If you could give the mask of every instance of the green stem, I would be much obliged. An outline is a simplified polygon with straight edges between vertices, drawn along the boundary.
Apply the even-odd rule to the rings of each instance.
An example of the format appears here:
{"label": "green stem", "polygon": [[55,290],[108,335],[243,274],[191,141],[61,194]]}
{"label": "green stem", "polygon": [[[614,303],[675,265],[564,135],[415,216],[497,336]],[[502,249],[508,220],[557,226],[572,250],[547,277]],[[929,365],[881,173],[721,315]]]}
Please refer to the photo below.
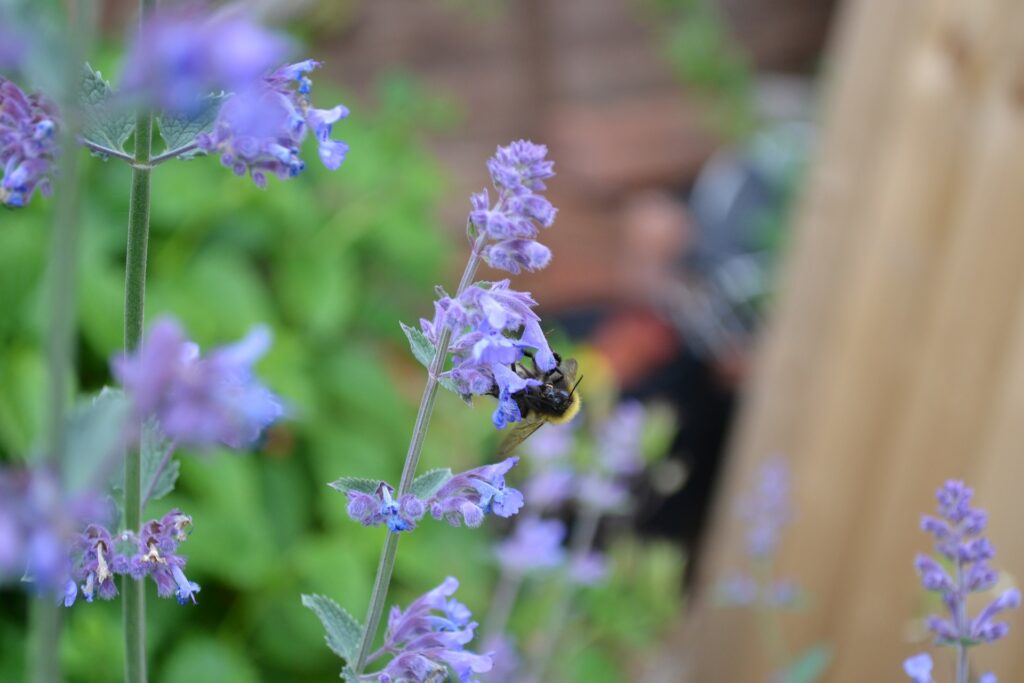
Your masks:
{"label": "green stem", "polygon": [[[535,661],[533,680],[541,682],[545,680],[545,676],[569,619],[572,601],[575,594],[575,586],[569,581],[567,573],[560,592],[552,610],[553,616],[548,632],[542,642],[542,648]],[[597,533],[602,513],[587,506],[583,511],[573,531],[570,541],[570,552],[568,560],[567,571],[571,571],[573,565],[582,560],[591,552]]]}
{"label": "green stem", "polygon": [[500,636],[504,633],[523,582],[522,574],[503,569],[489,607],[480,642],[486,646],[492,639]]}
{"label": "green stem", "polygon": [[[139,112],[136,121],[128,231],[125,282],[124,342],[126,352],[136,349],[141,343],[144,318],[144,308],[151,191],[151,169],[149,163],[151,158],[153,118],[152,112],[147,109]],[[144,683],[147,679],[145,649],[145,583],[125,577],[122,581],[124,632],[125,642],[125,683]],[[141,452],[136,442],[129,447],[124,466],[124,523],[126,529],[137,530],[141,526],[142,512]],[[155,7],[155,0],[140,0],[141,20],[145,20]]]}
{"label": "green stem", "polygon": [[[69,379],[74,375],[74,355],[76,252],[80,213],[79,209],[80,167],[76,140],[80,126],[78,111],[74,99],[80,75],[81,56],[91,40],[93,15],[91,3],[81,0],[69,4],[67,27],[75,26],[74,30],[68,30],[67,43],[68,48],[60,100],[63,122],[61,133],[61,162],[54,219],[49,252],[49,304],[48,355],[49,384],[47,402],[47,445],[39,464],[58,473],[65,450],[65,421],[69,393]],[[33,600],[30,608],[29,679],[35,683],[58,683],[61,679],[59,648],[62,614],[52,595],[45,594]]]}
{"label": "green stem", "polygon": [[[451,338],[451,330],[445,325],[440,335],[434,356],[429,367],[427,380],[419,407],[398,490],[398,498],[408,492],[414,479],[426,434],[432,414],[439,385],[439,376],[442,372]],[[384,608],[396,558],[399,534],[388,530],[379,562],[363,632],[354,668],[357,674],[362,674],[371,650],[380,622]],[[462,293],[471,283],[479,265],[485,236],[482,232],[476,239],[457,291],[456,296]]]}

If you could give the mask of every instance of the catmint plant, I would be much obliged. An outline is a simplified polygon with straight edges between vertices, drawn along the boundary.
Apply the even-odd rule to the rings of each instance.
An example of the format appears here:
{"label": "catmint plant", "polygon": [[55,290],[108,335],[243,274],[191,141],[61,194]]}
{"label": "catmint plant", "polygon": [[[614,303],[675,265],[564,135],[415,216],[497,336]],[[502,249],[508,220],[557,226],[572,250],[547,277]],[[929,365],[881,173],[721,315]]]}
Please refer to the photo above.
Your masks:
{"label": "catmint plant", "polygon": [[[987,513],[970,505],[974,492],[961,481],[950,480],[937,490],[938,516],[924,515],[921,520],[921,529],[932,535],[935,541],[935,556],[919,554],[913,562],[925,589],[940,595],[948,614],[928,616],[927,624],[938,646],[954,648],[956,655],[956,683],[970,683],[970,666],[968,652],[971,647],[991,643],[1006,636],[1009,629],[1005,623],[993,620],[1002,612],[1020,606],[1021,598],[1020,591],[1012,587],[999,593],[972,619],[968,613],[967,600],[970,594],[992,591],[1000,576],[988,563],[994,558],[994,548],[983,533],[987,524]],[[932,659],[926,652],[906,659],[903,670],[916,683],[934,683],[932,676]],[[987,672],[978,679],[978,683],[996,683],[996,675]]]}
{"label": "catmint plant", "polygon": [[[233,10],[210,15],[196,7],[183,11],[156,12],[154,0],[140,0],[140,23],[125,57],[121,89],[116,89],[84,61],[87,41],[68,30],[69,86],[66,93],[28,93],[13,82],[0,77],[0,205],[21,209],[37,195],[59,193],[54,245],[54,288],[50,438],[36,468],[0,472],[0,579],[20,573],[31,590],[66,605],[121,597],[124,605],[125,683],[146,681],[144,580],[154,581],[158,595],[191,605],[201,588],[188,578],[181,549],[193,524],[191,516],[177,509],[144,523],[145,505],[172,490],[179,469],[174,457],[178,448],[204,450],[218,444],[234,448],[250,447],[268,425],[284,416],[283,402],[254,378],[252,366],[269,347],[270,333],[258,327],[239,343],[201,355],[176,321],[161,317],[143,338],[151,180],[154,169],[163,163],[216,153],[224,166],[266,188],[268,173],[284,180],[303,171],[301,145],[312,132],[322,163],[331,171],[340,167],[349,147],[332,136],[333,125],[349,114],[342,104],[323,110],[313,106],[309,73],[320,64],[310,59],[288,64],[292,43]],[[124,391],[104,391],[84,413],[66,415],[64,377],[70,370],[73,311],[70,307],[77,199],[75,142],[102,159],[127,162],[131,170],[125,277],[124,351],[112,360],[112,372]],[[37,680],[54,681],[60,676],[52,662],[58,621],[41,610]],[[0,68],[22,58],[19,41],[6,41],[10,28],[0,27]],[[110,480],[120,499],[117,514],[102,494]],[[158,132],[164,148],[154,154],[154,131]]]}
{"label": "catmint plant", "polygon": [[[412,532],[426,514],[455,526],[479,527],[489,513],[503,518],[515,515],[525,505],[522,492],[506,484],[505,476],[518,461],[516,456],[456,474],[445,468],[415,476],[439,385],[453,391],[470,404],[474,395],[499,399],[491,420],[498,429],[522,419],[513,395],[540,382],[522,377],[511,369],[528,355],[539,369],[553,369],[557,363],[543,332],[530,294],[511,289],[511,281],[473,282],[481,261],[513,273],[541,268],[550,261],[550,251],[535,240],[540,226],[549,227],[556,211],[539,192],[545,189],[544,181],[555,173],[545,147],[524,140],[499,148],[487,165],[497,197],[492,205],[487,190],[473,196],[466,229],[471,253],[454,295],[439,291],[432,320],[421,319],[419,329],[402,324],[415,357],[427,367],[427,378],[398,487],[377,479],[342,477],[329,485],[346,495],[348,516],[366,526],[385,525],[387,531],[365,623],[361,625],[335,602],[323,596],[303,596],[303,602],[317,613],[327,631],[328,645],[347,662],[341,675],[349,681],[375,678],[383,682],[442,680],[450,669],[461,681],[491,668],[491,657],[462,652],[475,630],[466,608],[439,601],[453,592],[458,583],[452,578],[402,612],[395,607],[389,619],[384,648],[372,653],[396,559],[399,535]],[[437,616],[422,622],[409,616],[427,607],[447,612],[441,633],[408,624],[437,624]],[[379,673],[369,674],[365,669],[386,653],[393,658]]]}
{"label": "catmint plant", "polygon": [[758,624],[762,645],[775,671],[772,680],[777,683],[818,680],[824,673],[831,659],[831,650],[822,644],[811,646],[794,656],[786,643],[780,618],[780,612],[798,609],[806,600],[801,588],[789,578],[776,576],[775,559],[785,529],[793,519],[791,496],[791,474],[788,462],[779,455],[760,464],[753,487],[739,501],[737,512],[744,525],[744,544],[748,567],[735,570],[717,583],[715,598],[720,607],[751,608]]}

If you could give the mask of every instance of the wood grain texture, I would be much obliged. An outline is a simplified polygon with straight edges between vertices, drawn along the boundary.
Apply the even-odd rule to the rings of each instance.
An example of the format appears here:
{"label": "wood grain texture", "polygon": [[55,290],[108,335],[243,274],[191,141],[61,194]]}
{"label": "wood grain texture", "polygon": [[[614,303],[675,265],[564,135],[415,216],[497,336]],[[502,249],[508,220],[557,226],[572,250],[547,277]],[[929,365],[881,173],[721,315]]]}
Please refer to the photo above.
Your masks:
{"label": "wood grain texture", "polygon": [[[1024,81],[1024,10],[1013,0],[887,2],[863,0],[847,3],[833,53],[835,58],[820,153],[800,212],[784,290],[765,340],[732,446],[729,474],[716,514],[712,547],[700,571],[702,592],[680,637],[688,641],[690,676],[673,680],[759,682],[771,674],[748,614],[715,611],[702,598],[727,568],[742,562],[741,537],[731,511],[760,461],[776,452],[787,453],[794,467],[794,502],[800,514],[787,533],[778,564],[781,573],[797,580],[815,596],[812,610],[785,620],[787,639],[795,648],[826,639],[838,653],[826,682],[902,681],[901,660],[922,648],[914,618],[923,616],[924,601],[912,567],[913,554],[929,546],[916,524],[920,514],[933,508],[933,491],[947,477],[964,477],[976,484],[980,503],[993,511],[993,536],[1002,566],[1024,567],[1024,537],[1014,530],[1017,475],[1023,474],[1024,396],[1024,126],[1021,92]],[[979,661],[997,665],[1001,680],[1024,680],[1024,649],[1006,643],[986,649]]]}

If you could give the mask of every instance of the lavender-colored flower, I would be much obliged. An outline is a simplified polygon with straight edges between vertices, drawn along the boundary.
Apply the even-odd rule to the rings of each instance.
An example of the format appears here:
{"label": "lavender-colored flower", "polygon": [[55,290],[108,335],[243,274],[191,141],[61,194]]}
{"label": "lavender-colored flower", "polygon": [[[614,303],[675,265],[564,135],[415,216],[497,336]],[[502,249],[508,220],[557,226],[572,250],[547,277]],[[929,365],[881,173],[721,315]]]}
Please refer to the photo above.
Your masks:
{"label": "lavender-colored flower", "polygon": [[469,470],[454,476],[445,483],[427,503],[434,518],[447,520],[452,526],[459,526],[460,522],[474,528],[481,524],[485,515],[492,512],[501,517],[510,517],[518,512],[524,503],[523,495],[516,489],[506,486],[504,475],[518,462],[518,457],[511,457],[501,462]]}
{"label": "lavender-colored flower", "polygon": [[578,585],[589,586],[595,585],[603,581],[608,573],[607,560],[601,552],[592,551],[574,558],[570,563],[569,570],[570,579]]}
{"label": "lavender-colored flower", "polygon": [[0,76],[0,166],[3,176],[0,186],[0,204],[10,207],[23,207],[29,202],[37,189],[44,195],[49,196],[52,190],[50,178],[59,152],[57,134],[61,125],[55,106],[40,94],[28,95],[12,82]]}
{"label": "lavender-colored flower", "polygon": [[19,65],[26,47],[25,41],[10,25],[11,19],[0,9],[0,70],[14,69]]}
{"label": "lavender-colored flower", "polygon": [[544,180],[554,175],[553,162],[546,159],[547,147],[522,140],[500,148],[488,162],[488,168],[499,197],[492,206],[487,190],[472,196],[469,223],[478,232],[485,235],[487,243],[482,252],[483,258],[493,267],[516,274],[524,270],[537,270],[547,266],[551,258],[550,249],[535,240],[539,230],[538,226],[549,227],[553,224],[557,211],[547,199],[536,192],[546,189]]}
{"label": "lavender-colored flower", "polygon": [[789,521],[791,514],[789,506],[790,487],[788,466],[782,458],[774,458],[761,465],[756,488],[742,503],[740,507],[741,517],[748,522],[747,539],[747,548],[750,555],[755,558],[766,558],[774,553],[780,539],[782,530]]}
{"label": "lavender-colored flower", "polygon": [[760,587],[755,579],[747,574],[735,572],[717,583],[716,588],[716,597],[723,605],[733,607],[744,607],[754,605],[759,599]]}
{"label": "lavender-colored flower", "polygon": [[152,326],[140,350],[129,356],[116,357],[112,362],[113,372],[130,395],[138,418],[156,416],[163,431],[177,444],[206,447],[221,443],[238,449],[256,441],[263,429],[283,415],[283,408],[278,398],[254,379],[251,367],[270,345],[270,333],[259,327],[238,343],[215,350],[201,359],[198,347],[187,339],[178,323],[165,317]]}
{"label": "lavender-colored flower", "polygon": [[396,501],[393,497],[394,488],[382,481],[373,495],[353,490],[346,491],[349,500],[347,511],[350,517],[366,526],[377,526],[385,523],[390,531],[397,532],[409,531],[415,529],[416,523],[426,513],[423,501],[411,494],[405,494]]}
{"label": "lavender-colored flower", "polygon": [[146,22],[133,40],[125,61],[124,88],[126,92],[143,94],[158,106],[174,111],[188,112],[198,107],[202,97],[212,92],[245,90],[283,60],[289,48],[287,41],[259,26],[243,15],[223,13],[210,17],[194,11],[170,11],[159,12]]}
{"label": "lavender-colored flower", "polygon": [[464,605],[451,598],[458,587],[458,581],[449,576],[441,585],[418,598],[404,611],[394,606],[389,615],[384,645],[369,661],[389,653],[393,657],[377,675],[380,683],[417,683],[430,680],[447,680],[449,669],[461,681],[470,681],[473,674],[489,671],[492,663],[490,657],[466,650],[465,646],[472,640],[477,623],[471,621],[472,615]]}
{"label": "lavender-colored flower", "polygon": [[589,509],[603,513],[621,511],[629,504],[629,492],[623,483],[612,477],[600,472],[591,472],[579,477],[577,495],[579,502]]}
{"label": "lavender-colored flower", "polygon": [[305,75],[321,65],[313,59],[280,68],[232,96],[222,105],[212,131],[197,138],[199,148],[209,153],[219,152],[222,163],[239,175],[249,173],[258,187],[265,187],[267,172],[283,180],[298,175],[306,167],[299,154],[301,145],[310,131],[314,134],[322,163],[331,171],[339,168],[349,150],[346,142],[330,139],[333,124],[349,115],[348,109],[340,104],[330,109],[313,108],[310,96],[312,81]]}
{"label": "lavender-colored flower", "polygon": [[200,591],[199,585],[188,580],[183,572],[186,562],[185,558],[177,554],[178,545],[187,538],[187,533],[192,523],[191,517],[174,508],[159,520],[152,520],[144,524],[138,535],[126,534],[126,540],[134,540],[138,551],[127,560],[125,571],[137,580],[149,575],[156,584],[159,597],[175,596],[180,604],[185,604],[189,601],[196,603],[195,594]]}
{"label": "lavender-colored flower", "polygon": [[912,679],[914,683],[934,683],[931,675],[933,664],[931,657],[926,653],[921,653],[905,660],[903,666],[905,673]]}
{"label": "lavender-colored flower", "polygon": [[77,545],[82,554],[79,562],[73,573],[75,578],[79,581],[83,597],[88,602],[92,602],[97,595],[104,600],[111,600],[118,594],[114,578],[115,573],[127,573],[128,559],[117,551],[110,533],[104,526],[92,524],[77,538]]}
{"label": "lavender-colored flower", "polygon": [[543,469],[529,477],[524,486],[525,495],[536,510],[540,511],[557,508],[567,501],[573,494],[576,482],[576,475],[574,469],[568,466]]}
{"label": "lavender-colored flower", "polygon": [[512,290],[508,280],[491,283],[480,283],[468,288],[456,298],[444,296],[435,303],[435,316],[433,320],[420,319],[421,328],[430,341],[436,345],[445,326],[453,330],[449,349],[453,356],[453,367],[444,375],[451,378],[464,396],[479,395],[496,395],[500,401],[491,419],[497,428],[503,428],[507,423],[519,421],[522,416],[513,395],[527,387],[540,385],[538,380],[522,376],[511,368],[529,353],[538,371],[550,371],[558,364],[540,327],[539,318],[532,310],[536,303],[529,294]]}
{"label": "lavender-colored flower", "polygon": [[534,517],[528,517],[519,521],[512,536],[499,543],[495,551],[497,558],[505,570],[514,574],[523,575],[535,571],[554,568],[562,564],[565,558],[565,552],[562,546],[566,533],[565,525],[560,520],[545,520]]}
{"label": "lavender-colored flower", "polygon": [[1002,592],[972,620],[967,615],[966,601],[969,593],[987,591],[996,584],[999,575],[988,564],[994,555],[994,550],[988,540],[981,535],[986,525],[987,517],[984,511],[970,507],[973,491],[960,481],[949,481],[937,491],[939,517],[923,516],[921,523],[922,529],[935,536],[935,549],[953,565],[952,575],[936,560],[926,555],[918,555],[914,562],[925,589],[940,593],[949,611],[949,618],[930,615],[927,621],[939,644],[965,647],[998,640],[1007,634],[1008,626],[1001,622],[993,622],[993,618],[1005,610],[1018,607],[1021,600],[1020,592],[1015,587]]}
{"label": "lavender-colored flower", "polygon": [[524,443],[523,448],[530,458],[540,464],[544,464],[562,460],[570,454],[575,439],[575,423],[571,422],[567,424],[549,425],[536,433]]}
{"label": "lavender-colored flower", "polygon": [[636,400],[621,402],[599,427],[597,433],[598,457],[603,469],[616,476],[631,476],[639,472],[643,467],[642,444],[644,429],[647,419],[647,413],[642,403]]}
{"label": "lavender-colored flower", "polygon": [[491,657],[492,667],[483,679],[488,683],[526,683],[521,677],[520,670],[523,664],[522,659],[512,639],[505,635],[496,635],[488,638],[484,643],[483,649]]}

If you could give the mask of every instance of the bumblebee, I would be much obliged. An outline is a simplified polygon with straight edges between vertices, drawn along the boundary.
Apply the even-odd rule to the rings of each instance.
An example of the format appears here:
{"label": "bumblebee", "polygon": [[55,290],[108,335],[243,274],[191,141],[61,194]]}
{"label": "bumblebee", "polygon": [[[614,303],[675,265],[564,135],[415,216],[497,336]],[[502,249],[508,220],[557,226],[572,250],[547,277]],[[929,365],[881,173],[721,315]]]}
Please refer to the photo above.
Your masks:
{"label": "bumblebee", "polygon": [[[519,408],[522,419],[509,427],[509,432],[499,446],[498,456],[507,456],[545,423],[562,424],[569,422],[578,414],[581,406],[580,394],[576,391],[579,381],[576,377],[578,368],[575,359],[563,359],[555,352],[556,365],[552,370],[544,372],[537,369],[534,359],[530,356],[530,367],[520,361],[511,367],[522,378],[539,380],[542,384],[528,387],[510,395]],[[497,397],[497,388],[491,391]]]}

